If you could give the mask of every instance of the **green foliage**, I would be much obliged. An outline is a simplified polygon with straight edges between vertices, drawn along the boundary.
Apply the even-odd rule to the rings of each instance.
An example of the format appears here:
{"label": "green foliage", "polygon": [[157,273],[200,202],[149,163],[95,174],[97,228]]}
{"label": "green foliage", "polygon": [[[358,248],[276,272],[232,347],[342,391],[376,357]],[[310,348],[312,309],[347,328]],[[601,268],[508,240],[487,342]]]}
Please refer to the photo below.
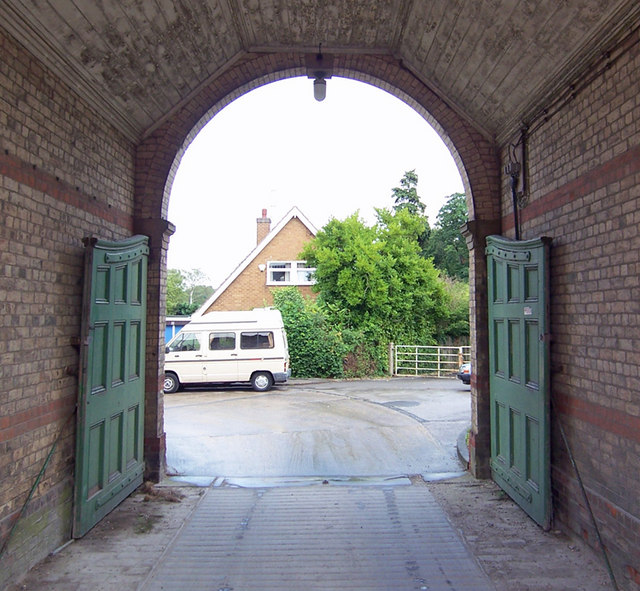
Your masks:
{"label": "green foliage", "polygon": [[445,289],[448,295],[449,303],[447,318],[439,337],[438,342],[442,345],[447,345],[460,346],[468,344],[470,332],[469,315],[469,285],[467,282],[445,277],[444,282]]}
{"label": "green foliage", "polygon": [[168,316],[181,315],[190,315],[194,312],[212,295],[214,291],[212,287],[205,283],[209,281],[204,273],[198,269],[185,271],[176,269],[168,269],[167,276],[167,299],[166,312]]}
{"label": "green foliage", "polygon": [[177,315],[177,308],[187,302],[186,294],[184,293],[183,282],[183,277],[180,271],[176,269],[168,269],[167,274],[167,291],[166,295],[167,301],[167,315]]}
{"label": "green foliage", "polygon": [[344,377],[349,378],[369,377],[386,374],[388,370],[388,343],[378,338],[380,332],[375,326],[361,329],[346,329],[341,333],[345,349],[345,353],[343,361]]}
{"label": "green foliage", "polygon": [[319,304],[325,312],[331,325],[339,327],[348,351],[346,365],[350,374],[381,374],[387,366],[387,346],[389,342],[427,344],[434,344],[440,327],[447,319],[447,295],[438,273],[431,261],[422,257],[418,240],[425,227],[425,218],[411,213],[407,208],[401,208],[394,213],[384,209],[377,210],[378,223],[372,227],[366,226],[357,213],[342,221],[332,219],[304,249],[300,256],[316,269],[315,278]]}
{"label": "green foliage", "polygon": [[415,170],[405,172],[403,177],[400,182],[401,187],[396,187],[391,190],[395,205],[393,207],[394,213],[404,209],[415,215],[424,215],[425,210],[425,206],[417,192],[418,176]]}
{"label": "green foliage", "polygon": [[460,230],[468,218],[465,194],[455,193],[448,197],[447,201],[439,211],[436,224],[431,233],[424,249],[424,255],[433,258],[434,265],[451,277],[468,282],[469,259],[467,246]]}
{"label": "green foliage", "polygon": [[400,182],[401,187],[396,187],[392,189],[392,197],[394,200],[393,212],[397,213],[402,210],[406,210],[411,214],[422,219],[424,226],[422,231],[418,237],[418,241],[422,250],[425,249],[428,243],[431,231],[429,225],[427,216],[424,213],[426,207],[417,192],[418,176],[415,170],[405,172],[403,177]]}
{"label": "green foliage", "polygon": [[274,306],[281,312],[289,346],[292,373],[293,377],[325,377],[332,378],[343,377],[343,360],[345,349],[339,334],[329,325],[323,311],[309,298],[304,298],[296,286],[289,286],[273,290]]}
{"label": "green foliage", "polygon": [[[377,223],[368,227],[356,213],[341,221],[333,219],[305,246],[299,257],[315,268],[317,300],[304,299],[295,286],[274,290],[274,304],[282,313],[289,341],[293,375],[299,377],[358,377],[380,375],[388,370],[388,343],[429,345],[449,343],[455,345],[466,342],[469,332],[468,251],[459,230],[467,218],[464,194],[453,194],[440,211],[436,228],[431,231],[417,192],[417,175],[412,170],[404,175],[400,187],[393,189],[395,204],[392,210],[376,209]],[[439,268],[447,275],[441,276]]]}
{"label": "green foliage", "polygon": [[181,302],[171,308],[172,311],[167,313],[168,315],[175,316],[190,316],[200,307],[196,304],[190,304],[186,302]]}
{"label": "green foliage", "polygon": [[420,252],[419,239],[424,230],[425,218],[411,214],[405,210],[398,211],[395,215],[386,210],[377,210],[385,263],[384,280],[388,287],[388,301],[383,311],[382,321],[389,327],[385,333],[394,343],[407,342],[422,344],[434,344],[438,326],[446,318],[447,308],[447,299],[439,273],[431,261],[422,257]]}

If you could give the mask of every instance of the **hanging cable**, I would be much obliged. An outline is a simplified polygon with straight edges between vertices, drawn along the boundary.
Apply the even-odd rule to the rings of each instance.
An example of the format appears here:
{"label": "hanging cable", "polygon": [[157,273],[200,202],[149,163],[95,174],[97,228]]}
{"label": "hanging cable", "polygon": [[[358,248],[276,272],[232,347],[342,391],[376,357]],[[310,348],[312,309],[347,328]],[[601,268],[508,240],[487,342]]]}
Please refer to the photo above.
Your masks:
{"label": "hanging cable", "polygon": [[548,104],[540,109],[527,119],[526,123],[529,128],[528,134],[531,135],[535,133],[568,104],[574,100],[584,90],[603,74],[612,68],[615,63],[627,52],[640,43],[640,27],[635,27],[612,47],[601,53],[599,57],[586,67],[579,75],[574,78],[575,82],[569,85],[567,89]]}
{"label": "hanging cable", "polygon": [[615,591],[619,590],[604,544],[602,540],[598,526],[581,477],[566,436],[561,420],[558,418],[557,422],[560,430],[561,436],[565,445],[570,461],[575,473],[582,495],[594,529],[596,534],[597,541],[602,553],[607,570],[611,581],[612,587]]}

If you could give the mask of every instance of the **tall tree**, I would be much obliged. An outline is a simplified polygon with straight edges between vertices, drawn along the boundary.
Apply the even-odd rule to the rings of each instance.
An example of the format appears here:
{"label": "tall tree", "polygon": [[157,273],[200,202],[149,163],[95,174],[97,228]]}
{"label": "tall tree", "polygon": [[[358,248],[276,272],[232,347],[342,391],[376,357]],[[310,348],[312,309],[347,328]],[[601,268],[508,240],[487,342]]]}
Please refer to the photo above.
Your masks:
{"label": "tall tree", "polygon": [[469,286],[468,282],[444,276],[445,288],[449,297],[449,303],[447,320],[438,339],[439,344],[446,345],[460,346],[468,344],[470,332],[469,311]]}
{"label": "tall tree", "polygon": [[465,281],[468,281],[469,254],[466,242],[461,232],[461,228],[468,219],[465,194],[455,193],[448,197],[445,203],[439,211],[436,222],[424,249],[425,256],[432,257],[435,266],[444,272],[450,277]]}
{"label": "tall tree", "polygon": [[176,269],[168,269],[167,274],[166,307],[166,311],[167,315],[178,315],[178,309],[182,306],[188,303],[184,287],[184,278],[180,270]]}
{"label": "tall tree", "polygon": [[426,249],[431,232],[427,216],[424,213],[426,207],[417,192],[418,176],[414,169],[404,173],[399,186],[392,189],[392,197],[394,200],[393,212],[397,213],[402,210],[408,211],[412,215],[419,217],[423,220],[423,229],[418,238],[418,243],[423,251]]}
{"label": "tall tree", "polygon": [[417,192],[418,176],[415,170],[405,172],[400,182],[400,187],[396,187],[392,189],[392,195],[395,204],[392,209],[396,212],[405,209],[414,215],[424,215],[425,210],[425,206]]}
{"label": "tall tree", "polygon": [[[182,271],[184,279],[184,288],[188,296],[188,302],[191,306],[199,301],[198,305],[202,304],[213,293],[213,289],[208,285],[210,281],[207,275],[201,269],[191,269]],[[204,295],[208,289],[210,290],[208,295]]]}

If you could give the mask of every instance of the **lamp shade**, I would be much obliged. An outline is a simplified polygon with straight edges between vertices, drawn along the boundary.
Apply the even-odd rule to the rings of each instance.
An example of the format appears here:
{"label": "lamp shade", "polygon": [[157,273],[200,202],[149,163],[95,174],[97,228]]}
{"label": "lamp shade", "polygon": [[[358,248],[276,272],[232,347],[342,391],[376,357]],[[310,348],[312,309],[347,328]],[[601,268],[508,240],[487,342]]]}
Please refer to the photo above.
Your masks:
{"label": "lamp shade", "polygon": [[323,78],[316,78],[314,81],[314,98],[318,101],[323,101],[326,96],[326,80]]}

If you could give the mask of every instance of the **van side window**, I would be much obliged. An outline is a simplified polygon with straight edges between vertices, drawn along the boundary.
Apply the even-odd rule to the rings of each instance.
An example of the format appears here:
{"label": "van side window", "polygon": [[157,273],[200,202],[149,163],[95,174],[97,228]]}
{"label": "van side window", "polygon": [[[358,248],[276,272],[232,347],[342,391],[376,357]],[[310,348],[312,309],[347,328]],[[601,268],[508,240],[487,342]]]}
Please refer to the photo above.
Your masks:
{"label": "van side window", "polygon": [[235,333],[231,332],[222,332],[220,333],[210,333],[209,338],[209,350],[231,350],[235,349]]}
{"label": "van side window", "polygon": [[169,352],[192,351],[200,351],[200,342],[197,333],[180,333],[176,339],[169,347]]}
{"label": "van side window", "polygon": [[241,332],[241,349],[267,349],[274,348],[274,339],[273,332],[269,331],[262,332]]}

